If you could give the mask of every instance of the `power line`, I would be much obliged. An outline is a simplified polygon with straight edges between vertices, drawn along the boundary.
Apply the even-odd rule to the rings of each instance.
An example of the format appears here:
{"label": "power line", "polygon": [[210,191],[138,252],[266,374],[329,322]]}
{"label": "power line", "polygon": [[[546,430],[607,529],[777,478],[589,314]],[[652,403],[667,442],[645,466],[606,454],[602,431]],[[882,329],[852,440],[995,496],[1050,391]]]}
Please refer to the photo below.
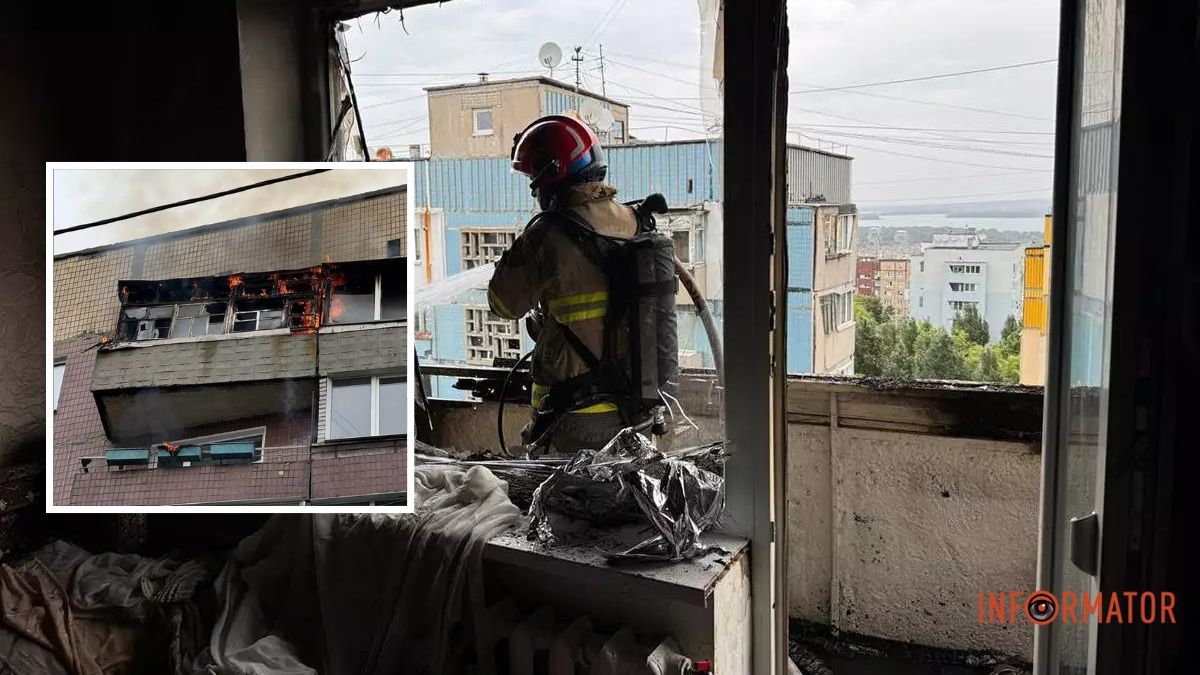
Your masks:
{"label": "power line", "polygon": [[[1054,122],[1053,118],[1038,117],[1003,111],[950,104],[875,93],[852,90],[838,90],[843,93],[908,102],[936,107],[974,112],[1029,120]],[[799,83],[809,87],[814,85],[803,83]]]}
{"label": "power line", "polygon": [[301,178],[326,172],[331,169],[313,169],[307,171],[274,178],[222,191],[158,206],[89,223],[77,225],[55,230],[55,236],[69,233],[154,213],[173,208],[210,200],[243,192],[254,189]]}
{"label": "power line", "polygon": [[968,178],[997,177],[1004,176],[1020,175],[1034,173],[1052,173],[1053,169],[1030,169],[1026,170],[994,173],[972,174],[960,174],[907,179],[876,181],[854,182],[854,186],[925,182],[939,180],[950,180]]}
{"label": "power line", "polygon": [[843,138],[874,140],[896,144],[921,146],[963,152],[973,152],[1024,157],[1029,157],[1041,159],[1053,159],[1053,155],[1045,155],[1030,153],[979,147],[970,145],[954,145],[944,142],[936,142],[932,139],[928,140],[922,139],[906,138],[865,134],[858,134],[825,130],[823,134]]}
{"label": "power line", "polygon": [[[906,157],[941,163],[992,169],[1012,170],[1017,171],[1022,170],[1026,170],[1030,167],[1022,167],[995,165],[967,162],[927,156],[882,149],[876,147],[864,145],[860,143],[855,145],[859,149],[880,153]],[[844,144],[830,139],[820,139],[810,136],[812,138],[828,142]]]}
{"label": "power line", "polygon": [[846,90],[931,80],[974,74],[1041,65],[1058,62],[1056,58],[1017,63],[978,69],[959,71],[891,80],[840,86],[820,87],[805,90],[789,92],[789,95],[795,95],[822,92]]}
{"label": "power line", "polygon": [[[582,45],[588,46],[599,40],[612,24],[629,0],[614,0],[608,11],[601,18],[585,40]],[[605,24],[605,19],[609,20]]]}
{"label": "power line", "polygon": [[832,124],[806,124],[803,126],[816,127],[859,128],[867,128],[912,131],[935,131],[992,134],[1037,135],[1053,136],[1056,132],[1050,131],[1027,131],[972,129],[968,128],[918,127],[909,127],[882,125],[854,125]]}

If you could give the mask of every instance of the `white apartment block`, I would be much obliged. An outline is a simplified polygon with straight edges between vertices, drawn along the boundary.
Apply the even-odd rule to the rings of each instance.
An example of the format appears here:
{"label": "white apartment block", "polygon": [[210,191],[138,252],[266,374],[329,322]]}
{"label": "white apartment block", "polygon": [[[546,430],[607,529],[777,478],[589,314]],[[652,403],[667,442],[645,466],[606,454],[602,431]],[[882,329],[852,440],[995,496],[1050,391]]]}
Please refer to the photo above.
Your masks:
{"label": "white apartment block", "polygon": [[922,245],[922,253],[911,257],[909,297],[909,312],[914,318],[927,320],[950,331],[956,313],[973,304],[987,322],[991,341],[998,341],[1007,315],[1013,315],[1020,319],[1023,284],[1023,246],[1018,243],[983,243],[976,235],[935,235],[934,242]]}

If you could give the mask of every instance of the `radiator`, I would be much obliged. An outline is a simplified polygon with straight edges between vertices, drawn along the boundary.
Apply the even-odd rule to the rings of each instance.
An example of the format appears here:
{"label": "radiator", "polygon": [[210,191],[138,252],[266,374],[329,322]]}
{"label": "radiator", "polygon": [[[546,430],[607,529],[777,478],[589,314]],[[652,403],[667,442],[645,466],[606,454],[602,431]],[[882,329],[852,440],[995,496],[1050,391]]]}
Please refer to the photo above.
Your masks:
{"label": "radiator", "polygon": [[551,607],[544,606],[527,613],[510,597],[492,604],[479,630],[479,648],[486,664],[489,660],[494,672],[506,675],[682,675],[697,672],[691,660],[681,655],[674,637],[667,637],[651,647],[641,641],[632,628],[625,626],[613,632],[600,631],[587,616],[559,619]]}

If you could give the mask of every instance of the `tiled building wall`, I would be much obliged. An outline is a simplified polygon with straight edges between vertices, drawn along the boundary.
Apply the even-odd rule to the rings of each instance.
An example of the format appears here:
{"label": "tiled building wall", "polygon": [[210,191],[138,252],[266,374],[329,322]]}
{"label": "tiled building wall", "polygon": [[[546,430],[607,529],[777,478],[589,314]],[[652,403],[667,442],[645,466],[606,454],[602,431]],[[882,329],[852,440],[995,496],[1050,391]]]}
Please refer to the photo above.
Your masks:
{"label": "tiled building wall", "polygon": [[[85,474],[76,466],[69,476],[69,501],[78,504],[130,505],[158,505],[262,499],[299,502],[308,496],[308,445],[310,441],[311,413],[306,409],[287,414],[254,417],[193,427],[182,433],[181,437],[192,438],[265,426],[266,435],[262,461],[258,463],[176,468],[109,470],[101,463],[93,463],[91,471]],[[148,446],[156,440],[143,439]]]}
{"label": "tiled building wall", "polygon": [[378,259],[387,257],[387,241],[399,240],[401,256],[406,254],[406,234],[407,192],[402,192],[356,203],[337,206],[321,212],[322,256],[326,256],[333,262]]}
{"label": "tiled building wall", "polygon": [[143,279],[157,279],[214,275],[237,272],[260,272],[304,268],[320,262],[319,258],[313,255],[311,238],[313,213],[299,215],[226,229],[221,229],[155,243],[148,246]]}
{"label": "tiled building wall", "polygon": [[89,349],[96,344],[98,337],[87,336],[56,343],[54,349],[55,361],[66,360],[58,406],[53,415],[54,451],[53,473],[54,503],[60,505],[69,503],[72,476],[80,470],[79,457],[102,455],[111,444],[105,436],[97,408],[90,390],[96,354],[96,349]]}
{"label": "tiled building wall", "polygon": [[[307,493],[307,461],[285,460],[275,467],[274,460],[249,466],[197,467],[194,472],[103,472],[79,473],[79,457],[101,455],[112,444],[106,439],[91,391],[96,354],[97,337],[70,339],[81,334],[107,334],[115,329],[119,307],[117,281],[134,277],[135,245],[104,249],[95,253],[61,258],[54,261],[54,357],[67,359],[58,411],[54,414],[54,499],[56,504],[138,504],[268,498],[291,499]],[[406,195],[398,193],[306,214],[193,233],[145,244],[142,279],[187,277],[241,271],[265,271],[300,268],[321,262],[327,255],[331,260],[374,259],[387,256],[387,240],[400,239],[401,253],[405,252]],[[306,412],[302,419],[306,444],[311,423]],[[283,473],[292,483],[276,480]],[[321,238],[320,247],[312,239],[317,233]],[[275,443],[268,429],[268,444]],[[167,495],[182,490],[179,498]]]}
{"label": "tiled building wall", "polygon": [[402,440],[389,443],[380,447],[331,450],[327,448],[312,455],[312,496],[314,500],[346,497],[351,496],[403,492],[407,490],[407,444]]}
{"label": "tiled building wall", "polygon": [[119,307],[117,280],[130,277],[133,255],[132,248],[120,248],[101,251],[94,254],[70,257],[54,261],[54,338],[56,342],[84,333],[108,333],[115,329]]}

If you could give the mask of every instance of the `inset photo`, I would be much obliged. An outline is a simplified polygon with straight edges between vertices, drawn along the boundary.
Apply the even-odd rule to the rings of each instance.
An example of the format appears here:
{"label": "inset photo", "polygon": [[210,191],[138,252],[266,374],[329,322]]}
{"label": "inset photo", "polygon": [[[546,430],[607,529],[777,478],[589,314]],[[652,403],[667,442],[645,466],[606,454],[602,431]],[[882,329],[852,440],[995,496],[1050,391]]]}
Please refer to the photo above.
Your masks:
{"label": "inset photo", "polygon": [[336,164],[51,164],[47,165],[48,236],[47,419],[51,420],[47,475],[50,511],[144,511],[153,506],[183,511],[362,510],[369,506],[409,511],[412,482],[407,431],[412,412],[408,389],[407,242],[409,167],[404,163]]}

